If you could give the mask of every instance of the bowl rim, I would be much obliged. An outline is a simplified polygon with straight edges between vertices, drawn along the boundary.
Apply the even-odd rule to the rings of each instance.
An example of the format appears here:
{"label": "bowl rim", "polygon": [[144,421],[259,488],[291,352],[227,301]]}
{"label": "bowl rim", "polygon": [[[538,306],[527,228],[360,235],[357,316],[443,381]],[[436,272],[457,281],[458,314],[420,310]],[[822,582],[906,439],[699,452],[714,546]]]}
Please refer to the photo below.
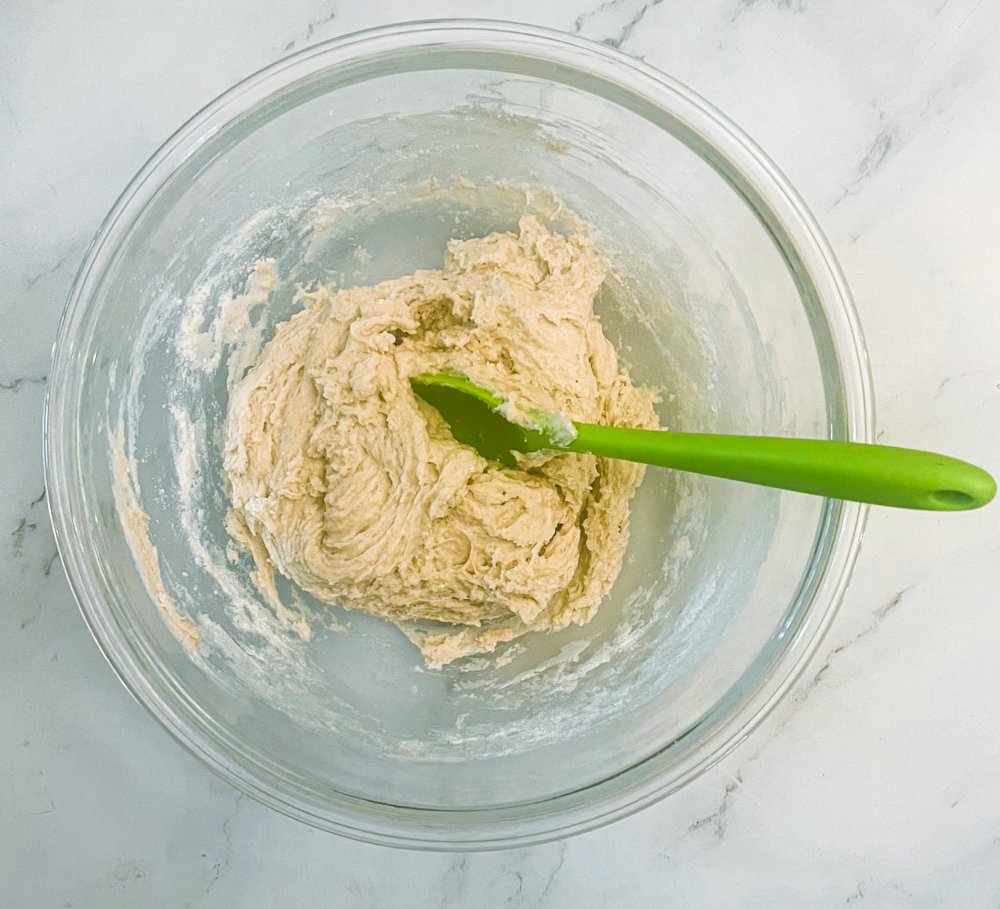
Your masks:
{"label": "bowl rim", "polygon": [[[874,406],[869,363],[858,319],[844,276],[817,222],[783,174],[751,138],[713,106],[672,77],[616,49],[561,31],[509,21],[482,19],[426,19],[358,31],[306,47],[254,72],[205,105],[158,148],[120,194],[91,242],[73,284],[57,330],[43,415],[43,460],[48,508],[58,549],[71,590],[95,642],[123,684],[179,742],[239,790],[293,818],[355,839],[405,848],[465,851],[514,847],[558,839],[611,823],[665,798],[719,762],[755,731],[799,678],[833,620],[856,561],[869,507],[858,503],[826,501],[823,518],[832,533],[828,555],[817,576],[802,620],[778,657],[774,670],[729,718],[719,722],[676,773],[649,771],[650,757],[611,778],[633,773],[633,785],[619,795],[598,792],[609,780],[531,804],[556,808],[521,817],[509,816],[510,808],[456,809],[397,808],[348,796],[357,807],[378,806],[377,811],[335,809],[278,786],[266,767],[239,762],[155,686],[120,633],[94,569],[80,541],[81,520],[71,507],[70,486],[83,478],[69,473],[73,456],[62,431],[75,412],[65,379],[77,356],[74,341],[101,275],[102,258],[116,250],[120,237],[178,165],[223,126],[245,113],[237,103],[258,94],[261,99],[314,72],[368,59],[379,52],[450,45],[513,54],[534,51],[548,61],[574,65],[662,108],[726,164],[733,165],[737,179],[774,213],[815,288],[831,337],[840,373],[846,439],[871,443],[874,435]],[[595,797],[576,805],[570,798],[586,791]]]}

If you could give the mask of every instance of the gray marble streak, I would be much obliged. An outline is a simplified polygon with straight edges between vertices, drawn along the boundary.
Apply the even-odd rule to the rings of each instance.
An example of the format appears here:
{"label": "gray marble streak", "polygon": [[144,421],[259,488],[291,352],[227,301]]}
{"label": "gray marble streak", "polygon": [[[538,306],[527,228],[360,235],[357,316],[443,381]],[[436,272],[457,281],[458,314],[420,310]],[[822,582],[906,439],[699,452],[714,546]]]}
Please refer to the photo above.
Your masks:
{"label": "gray marble streak", "polygon": [[283,52],[289,52],[301,45],[304,46],[314,42],[314,35],[316,40],[321,40],[324,36],[324,32],[329,30],[323,28],[336,20],[337,13],[335,8],[327,14],[319,18],[311,20],[307,25],[300,37],[292,38],[283,48]]}
{"label": "gray marble streak", "polygon": [[733,781],[725,785],[721,801],[715,811],[695,821],[689,826],[688,831],[693,833],[706,827],[711,830],[715,838],[720,840],[724,837],[726,830],[726,817],[730,807],[733,795],[743,783],[742,772],[738,770]]}
{"label": "gray marble streak", "polygon": [[806,0],[739,0],[730,18],[730,22],[735,22],[745,13],[753,9],[768,6],[778,10],[783,10],[795,13],[805,12],[807,5]]}
{"label": "gray marble streak", "polygon": [[[221,877],[229,873],[230,862],[232,855],[233,846],[231,836],[231,827],[240,811],[244,801],[245,797],[242,793],[235,793],[232,810],[221,822],[220,830],[222,838],[221,847],[213,857],[214,861],[210,869],[210,874],[202,892],[197,895],[184,904],[186,909],[193,909],[210,904],[211,895]],[[208,853],[203,853],[202,858],[209,859]]]}
{"label": "gray marble streak", "polygon": [[880,130],[871,142],[857,166],[856,173],[841,193],[834,201],[831,207],[835,207],[848,197],[855,194],[864,182],[871,179],[889,156],[893,149],[893,144],[897,137],[892,127],[887,127]]}
{"label": "gray marble streak", "polygon": [[595,39],[612,48],[621,49],[640,25],[650,10],[660,5],[664,0],[646,0],[646,2],[636,3],[625,0],[609,0],[593,10],[578,16],[574,23],[573,31]]}
{"label": "gray marble streak", "polygon": [[39,376],[21,376],[5,381],[0,381],[0,391],[16,393],[20,390],[22,385],[26,384],[31,385],[45,385],[47,382],[47,375]]}
{"label": "gray marble streak", "polygon": [[59,256],[53,264],[24,278],[24,289],[30,291],[41,281],[59,274],[67,263],[78,258],[80,254],[80,244],[73,243]]}
{"label": "gray marble streak", "polygon": [[549,900],[557,898],[562,881],[561,872],[566,861],[567,843],[561,842],[531,850],[514,850],[508,853],[456,856],[447,860],[439,879],[440,907],[475,905],[541,906],[549,904]]}
{"label": "gray marble streak", "polygon": [[813,688],[822,681],[838,657],[846,650],[879,630],[883,621],[887,615],[901,604],[905,595],[910,588],[904,588],[896,593],[889,601],[875,610],[872,620],[868,625],[846,642],[837,646],[828,652],[823,663],[815,673],[805,689],[798,696],[800,703],[806,699]]}
{"label": "gray marble streak", "polygon": [[0,498],[0,682],[4,691],[0,749],[0,909],[272,906],[423,907],[738,906],[995,906],[1000,877],[996,643],[1000,636],[1000,538],[995,509],[956,517],[873,511],[856,571],[835,624],[793,691],[740,748],[675,796],[604,830],[535,848],[470,855],[422,854],[367,846],[313,831],[234,792],[171,740],[119,684],[89,637],[59,568],[42,489],[41,420],[52,337],[85,247],[120,189],[167,134],[217,92],[283,54],[348,31],[409,18],[497,14],[579,33],[664,68],[733,116],[786,171],[816,213],[847,273],[867,336],[878,395],[880,441],[950,450],[1000,472],[995,443],[1000,434],[1000,308],[996,306],[1000,127],[1000,7],[977,0],[888,0],[858,8],[805,0],[562,0],[549,4],[386,0],[377,4],[324,0],[135,3],[98,7],[56,2],[0,5],[0,421],[4,493]]}

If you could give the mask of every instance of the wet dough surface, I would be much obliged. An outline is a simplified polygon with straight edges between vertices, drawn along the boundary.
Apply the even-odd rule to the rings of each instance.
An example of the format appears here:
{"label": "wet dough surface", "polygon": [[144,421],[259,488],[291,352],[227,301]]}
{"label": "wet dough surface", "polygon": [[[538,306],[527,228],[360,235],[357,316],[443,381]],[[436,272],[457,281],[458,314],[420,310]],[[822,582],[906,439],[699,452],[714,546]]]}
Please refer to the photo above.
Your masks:
{"label": "wet dough surface", "polygon": [[449,243],[443,269],[420,271],[370,287],[300,292],[303,309],[282,325],[229,398],[224,467],[231,495],[230,532],[239,542],[315,597],[395,621],[435,667],[528,633],[588,622],[620,571],[628,539],[629,502],[644,472],[640,465],[575,454],[531,454],[514,470],[486,460],[455,441],[437,412],[413,394],[408,378],[421,372],[453,370],[526,406],[564,413],[574,420],[644,427],[656,426],[650,395],[629,383],[592,307],[606,271],[587,240],[552,233],[528,215],[514,233]]}

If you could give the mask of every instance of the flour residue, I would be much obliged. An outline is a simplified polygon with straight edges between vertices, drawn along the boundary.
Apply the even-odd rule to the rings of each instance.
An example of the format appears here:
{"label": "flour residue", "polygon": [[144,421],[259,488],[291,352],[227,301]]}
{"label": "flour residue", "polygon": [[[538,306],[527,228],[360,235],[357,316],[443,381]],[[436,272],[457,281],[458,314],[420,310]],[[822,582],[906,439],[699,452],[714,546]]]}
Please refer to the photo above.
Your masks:
{"label": "flour residue", "polygon": [[108,434],[113,481],[112,487],[116,510],[124,535],[148,594],[159,609],[168,627],[183,646],[193,652],[201,642],[201,635],[194,621],[179,610],[162,579],[158,552],[149,535],[149,517],[140,504],[136,488],[137,484],[125,452],[124,429],[120,423],[116,432]]}
{"label": "flour residue", "polygon": [[236,295],[229,290],[220,294],[215,304],[216,316],[208,319],[207,308],[211,293],[210,285],[200,287],[188,298],[176,343],[178,350],[190,365],[206,373],[210,373],[217,368],[224,352],[228,351],[227,381],[230,387],[251,366],[260,350],[265,323],[254,324],[250,319],[253,311],[267,303],[278,282],[275,259],[269,258],[256,261],[247,279],[245,291]]}

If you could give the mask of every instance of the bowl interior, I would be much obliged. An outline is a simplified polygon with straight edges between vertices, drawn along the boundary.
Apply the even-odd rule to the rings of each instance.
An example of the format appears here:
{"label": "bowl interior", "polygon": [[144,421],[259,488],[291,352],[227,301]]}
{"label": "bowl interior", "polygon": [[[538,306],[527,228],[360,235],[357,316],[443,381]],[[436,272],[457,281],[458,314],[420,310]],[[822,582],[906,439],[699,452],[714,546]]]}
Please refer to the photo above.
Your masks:
{"label": "bowl interior", "polygon": [[[313,637],[304,642],[248,580],[250,561],[228,547],[219,443],[228,390],[277,323],[290,315],[297,285],[356,285],[440,265],[447,240],[513,228],[527,210],[559,230],[589,230],[611,269],[596,306],[635,382],[661,389],[661,424],[675,429],[821,437],[846,434],[839,372],[824,314],[757,205],[738,189],[739,177],[657,104],[585,69],[536,54],[428,43],[310,68],[232,97],[208,130],[165,157],[144,188],[145,197],[114,222],[63,348],[70,348],[63,439],[73,490],[76,534],[100,593],[99,638],[130,662],[198,749],[274,794],[310,804],[317,816],[357,819],[396,809],[517,810],[604,785],[651,758],[668,768],[705,743],[698,731],[733,715],[771,673],[807,614],[813,585],[827,556],[835,513],[820,499],[650,469],[635,500],[627,561],[618,582],[591,625],[521,639],[499,651],[500,660],[469,658],[431,672],[396,628],[373,618],[322,605],[281,581],[277,591],[288,610],[308,615]],[[136,562],[118,510],[129,489],[147,516],[160,576],[171,603],[200,629],[202,646],[192,655],[172,633]],[[256,261],[275,259],[279,284],[236,330],[226,315],[243,299]]]}

